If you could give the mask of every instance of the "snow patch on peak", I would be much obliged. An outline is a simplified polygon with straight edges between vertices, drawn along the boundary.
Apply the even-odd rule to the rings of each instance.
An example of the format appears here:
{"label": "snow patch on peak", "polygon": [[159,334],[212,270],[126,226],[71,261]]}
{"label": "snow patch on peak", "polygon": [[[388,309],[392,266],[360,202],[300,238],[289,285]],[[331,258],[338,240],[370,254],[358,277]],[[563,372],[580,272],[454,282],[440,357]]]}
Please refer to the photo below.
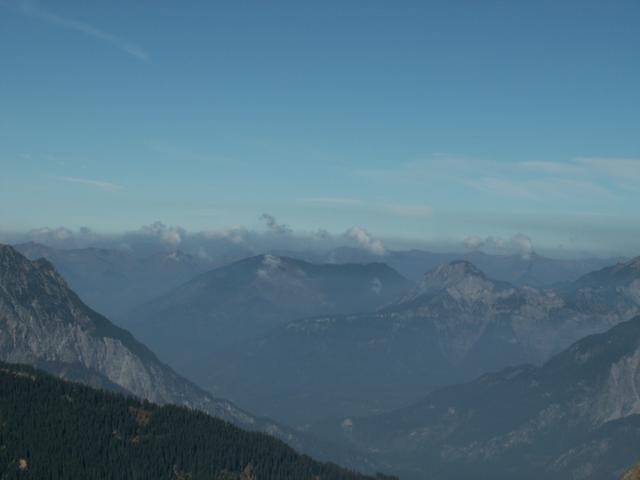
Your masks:
{"label": "snow patch on peak", "polygon": [[374,277],[370,282],[370,287],[371,291],[377,295],[380,295],[383,289],[383,286],[381,281],[378,277]]}
{"label": "snow patch on peak", "polygon": [[262,279],[270,279],[272,273],[277,270],[281,268],[283,263],[281,258],[273,255],[267,254],[266,256],[265,254],[261,263],[261,267],[257,271],[257,276]]}

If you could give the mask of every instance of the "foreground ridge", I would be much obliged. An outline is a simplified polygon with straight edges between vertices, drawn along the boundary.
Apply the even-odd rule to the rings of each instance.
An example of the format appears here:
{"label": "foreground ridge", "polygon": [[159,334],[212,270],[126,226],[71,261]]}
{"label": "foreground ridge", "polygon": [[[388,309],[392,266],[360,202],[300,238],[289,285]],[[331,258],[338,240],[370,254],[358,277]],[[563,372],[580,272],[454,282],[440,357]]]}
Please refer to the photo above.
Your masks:
{"label": "foreground ridge", "polygon": [[[3,479],[79,479],[192,479],[229,479],[284,480],[288,479],[363,480],[375,478],[356,473],[329,463],[321,463],[297,453],[281,441],[262,433],[244,431],[227,422],[183,407],[163,406],[61,380],[31,367],[0,363],[0,473]],[[378,475],[379,479],[392,478]]]}

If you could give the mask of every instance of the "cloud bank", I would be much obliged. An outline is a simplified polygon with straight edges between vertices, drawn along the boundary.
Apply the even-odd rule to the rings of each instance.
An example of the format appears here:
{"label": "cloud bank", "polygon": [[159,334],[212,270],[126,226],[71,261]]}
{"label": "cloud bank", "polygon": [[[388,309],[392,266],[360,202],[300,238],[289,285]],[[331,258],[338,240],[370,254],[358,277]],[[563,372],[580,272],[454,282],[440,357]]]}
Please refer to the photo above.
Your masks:
{"label": "cloud bank", "polygon": [[[320,228],[311,231],[297,230],[279,221],[273,214],[265,213],[259,217],[264,227],[253,229],[238,225],[212,230],[191,231],[179,225],[168,225],[160,221],[150,223],[133,230],[115,234],[105,234],[96,232],[87,227],[74,229],[63,226],[38,228],[23,232],[0,232],[0,242],[12,244],[35,242],[57,248],[72,249],[91,247],[115,249],[140,257],[162,252],[180,251],[213,261],[231,261],[253,255],[265,254],[301,256],[311,261],[336,261],[340,258],[351,258],[360,261],[384,261],[384,257],[397,250],[418,249],[443,253],[476,250],[491,254],[516,255],[529,260],[535,253],[558,258],[583,258],[591,256],[613,256],[612,252],[590,252],[583,250],[573,250],[562,245],[552,248],[535,248],[531,237],[522,233],[516,233],[510,236],[498,235],[469,235],[465,237],[438,242],[416,241],[410,244],[404,240],[377,237],[361,225],[354,225],[342,232],[333,232]],[[637,255],[633,251],[626,255]]]}
{"label": "cloud bank", "polygon": [[490,236],[483,238],[476,236],[468,236],[463,240],[463,244],[467,249],[485,251],[489,253],[508,254],[517,254],[525,259],[529,259],[534,253],[533,243],[530,237],[520,233],[506,239],[500,237]]}

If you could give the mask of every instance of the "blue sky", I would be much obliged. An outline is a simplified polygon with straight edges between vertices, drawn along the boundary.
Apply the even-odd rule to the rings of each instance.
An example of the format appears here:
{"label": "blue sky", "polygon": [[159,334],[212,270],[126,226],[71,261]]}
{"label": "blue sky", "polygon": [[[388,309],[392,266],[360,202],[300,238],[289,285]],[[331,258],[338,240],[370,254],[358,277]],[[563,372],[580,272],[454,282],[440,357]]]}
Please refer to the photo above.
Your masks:
{"label": "blue sky", "polygon": [[540,245],[638,254],[640,227],[640,11],[639,1],[320,1],[130,2],[0,0],[0,230],[18,230],[61,225],[107,231],[129,230],[156,220],[197,230],[236,225],[257,226],[264,211],[298,229],[342,231],[358,224],[384,238],[458,241],[468,236],[528,234]]}

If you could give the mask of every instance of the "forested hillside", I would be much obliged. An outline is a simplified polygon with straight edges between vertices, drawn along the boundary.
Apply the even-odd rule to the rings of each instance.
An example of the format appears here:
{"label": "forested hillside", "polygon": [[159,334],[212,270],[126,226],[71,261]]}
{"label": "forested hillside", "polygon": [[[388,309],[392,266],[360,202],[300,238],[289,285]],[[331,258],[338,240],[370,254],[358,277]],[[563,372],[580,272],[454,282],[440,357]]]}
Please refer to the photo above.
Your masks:
{"label": "forested hillside", "polygon": [[321,463],[299,454],[282,442],[265,434],[244,431],[226,422],[183,407],[158,405],[60,380],[30,367],[0,363],[0,479],[86,479],[213,480],[217,479],[278,480],[294,479],[353,480],[372,478],[345,470],[331,464]]}

